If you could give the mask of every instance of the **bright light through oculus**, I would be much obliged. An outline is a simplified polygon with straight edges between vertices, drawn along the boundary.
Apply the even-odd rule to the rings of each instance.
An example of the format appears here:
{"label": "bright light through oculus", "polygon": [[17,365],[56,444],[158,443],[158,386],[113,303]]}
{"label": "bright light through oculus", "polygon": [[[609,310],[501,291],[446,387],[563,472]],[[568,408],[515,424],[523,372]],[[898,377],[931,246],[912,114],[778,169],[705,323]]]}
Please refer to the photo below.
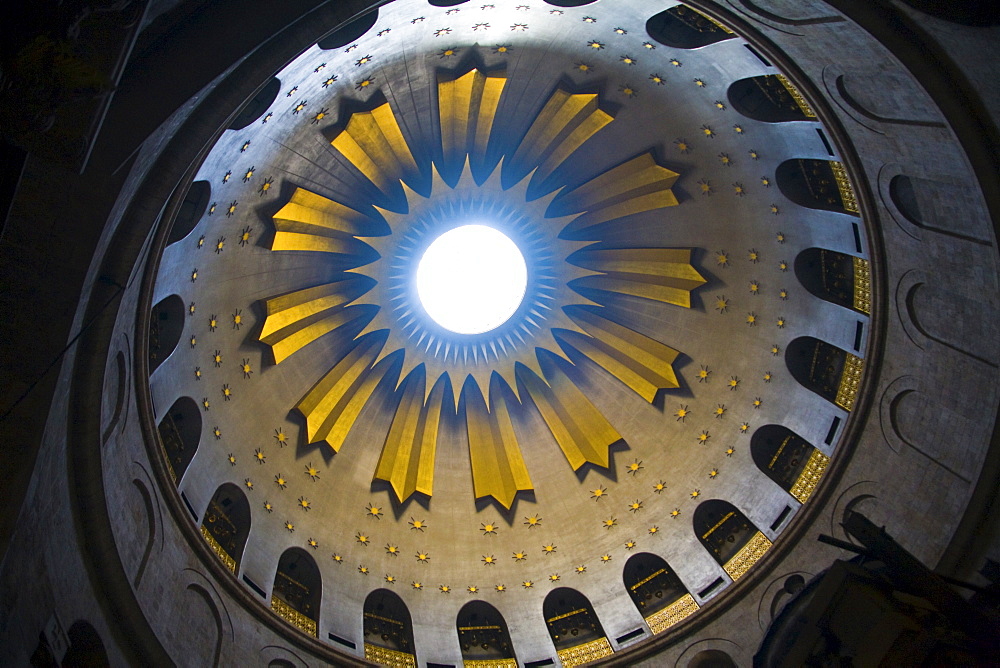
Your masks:
{"label": "bright light through oculus", "polygon": [[478,334],[492,330],[506,322],[517,310],[524,296],[527,283],[527,269],[523,255],[514,242],[496,229],[483,225],[465,225],[447,231],[432,242],[420,260],[416,275],[416,286],[420,301],[428,315],[443,328],[462,334]]}

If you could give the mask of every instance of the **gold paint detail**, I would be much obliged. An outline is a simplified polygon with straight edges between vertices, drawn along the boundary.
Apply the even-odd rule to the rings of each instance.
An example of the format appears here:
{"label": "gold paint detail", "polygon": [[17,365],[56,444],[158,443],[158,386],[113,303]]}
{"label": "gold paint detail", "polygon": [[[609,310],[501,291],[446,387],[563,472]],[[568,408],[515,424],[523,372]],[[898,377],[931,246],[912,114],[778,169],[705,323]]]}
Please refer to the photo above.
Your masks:
{"label": "gold paint detail", "polygon": [[846,357],[844,367],[838,388],[835,403],[845,410],[850,411],[853,409],[854,405],[860,385],[864,367],[864,361],[860,358],[850,353],[846,353]]}
{"label": "gold paint detail", "polygon": [[467,156],[485,157],[496,112],[506,81],[503,75],[485,75],[478,70],[473,70],[458,78],[450,81],[438,80],[438,102],[443,155],[446,164],[456,164],[464,161]]}
{"label": "gold paint detail", "polygon": [[557,655],[559,660],[565,668],[571,668],[588,663],[613,654],[613,650],[606,636],[580,645],[557,651]]}
{"label": "gold paint detail", "polygon": [[830,161],[831,168],[833,172],[843,204],[845,210],[851,213],[858,214],[859,208],[854,189],[846,170],[841,162],[835,161]]}
{"label": "gold paint detail", "polygon": [[[507,659],[479,660],[464,660],[464,668],[518,668],[517,659],[509,658]],[[499,629],[499,627],[469,627],[472,629]]]}
{"label": "gold paint detail", "polygon": [[600,224],[627,216],[678,205],[678,201],[671,189],[679,174],[656,163],[652,153],[645,153],[609,170],[560,197],[565,200],[568,212],[581,214],[564,229],[564,234],[575,236]]}
{"label": "gold paint detail", "polygon": [[374,663],[391,668],[416,668],[416,663],[415,656],[411,654],[377,646],[368,643],[364,643],[365,659]]}
{"label": "gold paint detail", "polygon": [[657,634],[664,631],[678,623],[697,611],[700,607],[691,594],[686,594],[658,612],[644,618],[653,634]]}
{"label": "gold paint detail", "polygon": [[354,237],[371,228],[374,219],[344,205],[298,187],[288,202],[273,217],[276,232],[269,248],[273,251],[306,251],[323,252],[346,255],[357,255],[365,250],[365,244]]}
{"label": "gold paint detail", "polygon": [[853,257],[854,283],[854,308],[860,312],[870,316],[871,313],[871,273],[870,264],[868,260],[858,257]]}
{"label": "gold paint detail", "polygon": [[801,93],[788,79],[785,75],[777,74],[776,76],[795,101],[798,107],[807,118],[815,119],[817,116],[812,108]]}
{"label": "gold paint detail", "polygon": [[772,545],[772,542],[762,533],[758,531],[740,550],[737,554],[724,565],[724,569],[734,581],[738,579],[746,573],[764,554]]}
{"label": "gold paint detail", "polygon": [[577,286],[644,298],[687,308],[691,306],[691,291],[707,282],[705,278],[691,265],[691,249],[630,248],[626,249],[584,249],[574,254],[571,259],[578,266],[601,273],[597,275],[584,277],[576,281]]}
{"label": "gold paint detail", "polygon": [[370,111],[352,114],[345,128],[330,143],[336,149],[379,189],[386,194],[397,184],[400,177],[405,181],[414,179],[418,172],[418,167],[388,102]]}
{"label": "gold paint detail", "polygon": [[318,637],[317,632],[317,625],[316,621],[299,612],[278,597],[272,596],[271,601],[271,606],[272,610],[278,617],[307,634],[314,637]]}
{"label": "gold paint detail", "polygon": [[424,402],[426,377],[422,366],[417,373],[410,374],[405,381],[393,421],[387,436],[373,478],[390,483],[399,503],[405,502],[416,491],[431,497],[433,490],[433,476],[437,441],[442,413],[443,400],[447,384],[447,376],[440,376],[429,396],[428,401]]}
{"label": "gold paint detail", "polygon": [[465,401],[467,427],[475,497],[480,498],[491,496],[506,508],[510,509],[517,492],[532,490],[532,483],[520,450],[505,398],[506,383],[497,374],[493,374],[490,382],[489,409],[478,385],[471,381],[465,383],[462,391]]}
{"label": "gold paint detail", "polygon": [[818,484],[826,469],[830,460],[828,456],[816,449],[814,449],[801,473],[793,485],[790,490],[790,494],[796,498],[799,502],[804,504],[810,496]]}
{"label": "gold paint detail", "polygon": [[206,526],[202,525],[201,530],[202,535],[208,543],[213,552],[217,555],[222,562],[232,573],[236,574],[236,562],[225,550],[212,535]]}
{"label": "gold paint detail", "polygon": [[580,146],[613,120],[613,116],[600,108],[598,94],[573,94],[557,88],[537,116],[519,145],[511,161],[505,168],[516,165],[519,170],[527,173],[531,167],[537,166],[531,178],[532,186],[541,183]]}
{"label": "gold paint detail", "polygon": [[306,419],[309,444],[325,443],[338,453],[359,414],[389,366],[387,361],[373,366],[374,360],[382,345],[383,340],[376,336],[368,336],[356,342],[355,346],[321,379],[313,387],[295,407]]}

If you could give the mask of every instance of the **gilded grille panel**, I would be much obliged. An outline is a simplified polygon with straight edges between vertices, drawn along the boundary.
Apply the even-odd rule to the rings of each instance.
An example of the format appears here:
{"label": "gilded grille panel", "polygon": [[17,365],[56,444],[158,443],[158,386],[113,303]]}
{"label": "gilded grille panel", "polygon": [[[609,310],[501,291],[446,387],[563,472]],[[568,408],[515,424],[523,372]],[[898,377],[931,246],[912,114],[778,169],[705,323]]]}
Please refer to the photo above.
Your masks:
{"label": "gilded grille panel", "polygon": [[271,604],[272,611],[283,620],[307,634],[317,638],[317,622],[313,620],[294,609],[286,602],[272,595]]}
{"label": "gilded grille panel", "polygon": [[201,532],[204,537],[213,551],[231,572],[236,573],[236,562],[225,550],[211,534],[207,527],[201,525]]}
{"label": "gilded grille panel", "polygon": [[852,213],[859,213],[858,204],[854,190],[846,171],[842,163],[835,161],[831,161],[830,163],[845,210]]}
{"label": "gilded grille panel", "polygon": [[778,74],[777,77],[795,101],[797,105],[804,115],[813,119],[817,118],[816,114],[799,90],[782,74]]}
{"label": "gilded grille panel", "polygon": [[590,662],[611,655],[613,651],[607,638],[603,637],[596,640],[580,645],[558,651],[557,655],[565,668],[570,668]]}
{"label": "gilded grille panel", "polygon": [[724,569],[734,581],[738,579],[748,571],[764,554],[772,545],[771,541],[762,533],[758,531],[737,554],[724,565]]}
{"label": "gilded grille panel", "polygon": [[391,668],[416,668],[416,663],[414,655],[385,648],[365,643],[364,647],[365,651],[365,658],[370,661]]}
{"label": "gilded grille panel", "polygon": [[799,502],[804,504],[810,496],[819,482],[829,463],[829,457],[818,450],[814,450],[810,456],[803,470],[790,490],[790,492]]}
{"label": "gilded grille panel", "polygon": [[860,358],[847,352],[843,371],[837,392],[835,404],[848,411],[852,411],[860,385],[864,365],[864,361]]}
{"label": "gilded grille panel", "polygon": [[681,598],[659,611],[645,618],[645,620],[653,634],[661,633],[689,616],[699,609],[699,605],[690,594],[685,594]]}
{"label": "gilded grille panel", "polygon": [[858,257],[854,257],[853,261],[854,275],[854,308],[859,311],[867,315],[871,314],[871,273],[870,264],[868,260]]}

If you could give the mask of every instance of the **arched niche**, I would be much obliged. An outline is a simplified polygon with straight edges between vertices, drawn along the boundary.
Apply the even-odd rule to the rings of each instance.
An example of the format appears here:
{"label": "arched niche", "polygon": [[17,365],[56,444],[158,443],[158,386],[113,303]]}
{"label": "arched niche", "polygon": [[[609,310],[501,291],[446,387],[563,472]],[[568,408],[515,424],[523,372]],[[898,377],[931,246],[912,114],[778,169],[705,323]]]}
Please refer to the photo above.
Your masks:
{"label": "arched niche", "polygon": [[503,662],[508,661],[512,667],[517,665],[516,657],[506,622],[498,610],[487,602],[477,600],[466,603],[457,614],[456,625],[463,659],[467,666],[469,661],[487,661],[496,666],[507,665]]}
{"label": "arched niche", "polygon": [[723,650],[713,649],[706,649],[695,654],[687,664],[687,668],[737,668],[737,665],[730,655]]}
{"label": "arched niche", "polygon": [[871,312],[871,274],[869,261],[862,258],[820,248],[808,248],[799,253],[794,262],[794,271],[800,283],[813,295],[824,300],[867,315]]}
{"label": "arched niche", "polygon": [[285,621],[311,636],[317,636],[317,632],[322,591],[320,572],[313,558],[302,548],[293,547],[287,549],[280,557],[274,580],[271,599],[272,610]]}
{"label": "arched niche", "polygon": [[792,375],[800,384],[847,411],[853,409],[859,387],[864,364],[860,358],[838,347],[812,337],[799,337],[791,342],[786,349],[785,356],[786,365]]}
{"label": "arched niche", "polygon": [[363,627],[365,651],[365,659],[385,665],[415,665],[414,644],[411,616],[406,605],[398,595],[386,589],[376,589],[366,597],[363,610]]}
{"label": "arched niche", "polygon": [[841,162],[816,159],[790,159],[781,163],[775,170],[775,180],[782,193],[791,201],[801,206],[814,209],[857,215],[859,211],[853,187]]}
{"label": "arched niche", "polygon": [[544,0],[547,4],[559,7],[577,7],[591,4],[597,1],[595,0]]}
{"label": "arched niche", "polygon": [[167,245],[172,244],[186,237],[194,228],[208,207],[211,196],[211,188],[207,180],[200,180],[193,183],[188,190],[171,226],[167,241]]}
{"label": "arched niche", "polygon": [[179,483],[199,447],[202,429],[202,418],[197,404],[191,397],[182,397],[176,400],[160,421],[158,430],[170,474],[175,483]]}
{"label": "arched niche", "polygon": [[321,49],[326,50],[342,48],[352,43],[369,31],[377,21],[379,16],[379,9],[374,9],[350,21],[319,41],[317,45]]}
{"label": "arched niche", "polygon": [[63,668],[102,668],[111,665],[102,639],[94,627],[88,622],[84,620],[78,620],[67,630],[67,638],[69,645],[62,662]]}
{"label": "arched niche", "polygon": [[695,510],[693,517],[693,528],[698,539],[713,557],[734,580],[742,577],[772,544],[743,513],[729,502],[721,500],[708,500],[701,503]]}
{"label": "arched niche", "polygon": [[691,614],[699,607],[676,574],[662,557],[649,553],[637,553],[629,558],[624,567],[623,580],[630,597],[654,634],[662,632]]}
{"label": "arched niche", "polygon": [[779,486],[803,503],[809,498],[823,474],[830,459],[807,441],[784,426],[771,424],[758,428],[751,438],[751,454],[754,462],[759,469]]}
{"label": "arched niche", "polygon": [[428,0],[428,3],[433,6],[440,7],[449,7],[454,6],[468,2],[470,0]]}
{"label": "arched niche", "polygon": [[240,111],[229,126],[230,130],[240,130],[247,127],[262,117],[278,96],[281,88],[281,82],[277,78],[273,78],[249,100]]}
{"label": "arched niche", "polygon": [[151,375],[175,349],[182,335],[185,322],[186,310],[183,302],[178,295],[173,294],[158,302],[152,309],[150,314],[148,348],[148,362],[149,372]]}
{"label": "arched niche", "polygon": [[732,83],[727,92],[727,96],[733,109],[744,116],[759,121],[772,123],[811,120],[816,120],[815,113],[796,88],[782,75],[772,75],[768,74],[741,79]]}
{"label": "arched niche", "polygon": [[601,624],[588,599],[582,594],[570,588],[562,587],[550,591],[543,603],[543,614],[549,634],[557,651],[557,655],[563,664],[578,665],[580,657],[589,656],[588,661],[612,654],[612,649]]}
{"label": "arched niche", "polygon": [[203,535],[215,553],[231,572],[237,573],[245,545],[250,532],[251,518],[249,503],[241,489],[232,483],[224,483],[216,491],[209,503],[203,516],[201,530]]}
{"label": "arched niche", "polygon": [[646,31],[651,38],[663,45],[675,48],[690,49],[702,47],[735,37],[732,31],[694,9],[682,4],[680,4],[654,15],[646,21]]}

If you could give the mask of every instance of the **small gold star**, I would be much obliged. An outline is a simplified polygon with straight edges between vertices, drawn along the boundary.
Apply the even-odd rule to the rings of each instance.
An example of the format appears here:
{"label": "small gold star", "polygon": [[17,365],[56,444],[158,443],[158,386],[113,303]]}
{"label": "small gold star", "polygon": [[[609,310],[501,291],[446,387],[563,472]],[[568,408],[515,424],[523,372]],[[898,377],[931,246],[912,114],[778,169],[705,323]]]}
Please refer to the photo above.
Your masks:
{"label": "small gold star", "polygon": [[576,69],[582,72],[587,73],[591,72],[595,69],[592,65],[582,62],[580,62],[575,65]]}
{"label": "small gold star", "polygon": [[731,391],[736,389],[741,381],[737,376],[731,376],[731,378],[728,382],[728,385]]}
{"label": "small gold star", "polygon": [[427,527],[426,521],[416,520],[411,517],[408,523],[411,527],[411,529],[422,531]]}
{"label": "small gold star", "polygon": [[635,540],[630,540],[625,542],[624,546],[629,550],[635,548],[637,544]]}
{"label": "small gold star", "polygon": [[290,522],[285,520],[284,524],[285,528],[290,532],[294,532],[294,525]]}
{"label": "small gold star", "polygon": [[700,432],[700,433],[697,437],[698,442],[705,443],[709,440],[710,436],[708,430]]}
{"label": "small gold star", "polygon": [[705,179],[701,179],[696,183],[699,187],[701,194],[706,195],[711,195],[713,191],[712,186],[709,180]]}
{"label": "small gold star", "polygon": [[541,525],[541,518],[535,514],[534,516],[526,517],[524,524],[530,528],[536,527]]}
{"label": "small gold star", "polygon": [[696,374],[699,382],[707,382],[708,379],[711,372],[708,366],[702,365],[700,369]]}
{"label": "small gold star", "polygon": [[266,455],[262,452],[260,448],[257,448],[254,455],[256,460],[260,465],[266,462]]}
{"label": "small gold star", "polygon": [[286,489],[287,481],[282,477],[280,473],[275,475],[275,482],[279,487],[281,489]]}
{"label": "small gold star", "polygon": [[397,546],[390,544],[386,544],[385,549],[386,553],[392,556],[398,556],[399,552],[399,548]]}
{"label": "small gold star", "polygon": [[640,469],[644,468],[641,460],[636,459],[632,463],[628,464],[627,469],[629,473],[633,475],[637,474]]}
{"label": "small gold star", "polygon": [[369,502],[366,506],[366,515],[373,517],[377,519],[380,519],[383,513],[380,507],[376,506]]}
{"label": "small gold star", "polygon": [[275,429],[274,437],[277,441],[280,447],[284,447],[287,443],[287,436],[279,429]]}
{"label": "small gold star", "polygon": [[721,100],[717,100],[715,103],[716,108],[720,110],[725,110],[726,106]]}
{"label": "small gold star", "polygon": [[[200,367],[196,367],[195,370],[195,376],[197,380],[200,380],[202,373]],[[194,340],[193,338],[192,336],[192,340]]]}
{"label": "small gold star", "polygon": [[253,488],[253,483],[250,478],[246,478],[245,481],[245,485],[248,489],[252,490]]}
{"label": "small gold star", "polygon": [[696,498],[701,495],[700,489],[694,489],[690,494],[691,498]]}
{"label": "small gold star", "polygon": [[786,239],[786,235],[782,232],[778,232],[777,234],[776,232],[776,239],[778,243],[784,243]]}
{"label": "small gold star", "polygon": [[779,207],[775,204],[772,203],[770,206],[770,210],[773,215],[778,215],[780,212]]}
{"label": "small gold star", "polygon": [[672,59],[669,61],[673,66],[677,67],[681,67],[682,66],[682,62],[676,59]]}
{"label": "small gold star", "polygon": [[370,541],[369,537],[359,532],[356,535],[356,541],[362,545],[367,546]]}
{"label": "small gold star", "polygon": [[676,508],[670,512],[671,517],[674,518],[678,517],[681,513],[680,508]]}
{"label": "small gold star", "polygon": [[779,317],[779,318],[776,323],[778,328],[784,328],[786,324],[786,319],[785,321],[784,317]]}
{"label": "small gold star", "polygon": [[754,280],[749,283],[749,289],[751,293],[755,295],[759,294],[760,288],[760,282],[755,280]]}
{"label": "small gold star", "polygon": [[588,47],[595,49],[595,50],[599,50],[604,48],[604,44],[597,41],[592,41],[588,43]]}
{"label": "small gold star", "polygon": [[789,294],[787,290],[783,288],[779,291],[779,298],[783,300],[787,300]]}
{"label": "small gold star", "polygon": [[728,456],[726,457],[730,457],[734,454],[735,450],[731,445],[730,447],[726,449],[725,454]]}
{"label": "small gold star", "polygon": [[718,469],[714,468],[709,471],[708,475],[710,479],[713,479],[718,476],[719,472]]}
{"label": "small gold star", "polygon": [[765,383],[769,383],[771,381],[772,377],[772,373],[769,371],[764,373],[763,379]]}
{"label": "small gold star", "polygon": [[[217,440],[221,438],[222,434],[220,428],[217,426],[213,428],[213,434]],[[259,453],[259,448],[258,451]]]}
{"label": "small gold star", "polygon": [[755,312],[749,312],[746,317],[746,323],[750,326],[755,326],[757,318]]}
{"label": "small gold star", "polygon": [[386,574],[384,577],[384,581],[389,584],[394,584],[396,580],[396,578],[390,574]]}
{"label": "small gold star", "polygon": [[415,589],[419,590],[423,588],[423,584],[417,581],[413,581],[412,583],[411,581],[411,586]]}
{"label": "small gold star", "polygon": [[748,249],[748,258],[751,263],[758,263],[760,259],[760,253],[755,249]]}
{"label": "small gold star", "polygon": [[523,551],[513,552],[512,558],[517,562],[527,559],[527,554]]}
{"label": "small gold star", "polygon": [[359,573],[363,575],[369,575],[369,568],[363,565],[359,565],[358,570]]}
{"label": "small gold star", "polygon": [[309,463],[305,468],[305,473],[314,481],[318,480],[319,476],[319,471]]}
{"label": "small gold star", "polygon": [[249,378],[253,372],[249,359],[243,359],[241,365],[241,369],[244,375],[245,380]]}
{"label": "small gold star", "polygon": [[467,587],[467,591],[472,594],[478,593],[479,590],[477,586],[471,585]]}
{"label": "small gold star", "polygon": [[235,458],[234,454],[230,453],[227,458],[231,465],[235,466],[236,462],[236,458]]}
{"label": "small gold star", "polygon": [[557,547],[553,544],[547,544],[543,546],[543,554],[551,554],[557,551]]}
{"label": "small gold star", "polygon": [[420,552],[415,554],[415,558],[421,563],[428,563],[430,558],[428,553]]}
{"label": "small gold star", "polygon": [[338,563],[343,563],[343,556],[337,553],[335,553],[331,555],[331,556],[334,561]]}
{"label": "small gold star", "polygon": [[495,589],[498,593],[502,593],[506,591],[506,586],[503,584],[497,584],[496,586],[495,584]]}
{"label": "small gold star", "polygon": [[722,164],[728,167],[732,165],[732,161],[730,157],[727,153],[720,153],[718,156]]}
{"label": "small gold star", "polygon": [[202,401],[203,408],[207,411],[210,410],[210,402],[209,400],[206,396]]}
{"label": "small gold star", "polygon": [[742,422],[738,430],[742,433],[746,433],[749,429],[749,423],[745,422]]}
{"label": "small gold star", "polygon": [[727,410],[724,404],[718,404],[714,410],[715,418],[719,418],[723,416]]}
{"label": "small gold star", "polygon": [[742,126],[741,126],[737,124],[733,126],[734,131],[738,134],[744,134],[745,130]]}
{"label": "small gold star", "polygon": [[717,264],[724,267],[729,265],[729,257],[727,253],[723,250],[716,253],[716,258]]}
{"label": "small gold star", "polygon": [[591,498],[598,500],[607,494],[607,488],[601,487],[591,491]]}
{"label": "small gold star", "polygon": [[497,535],[497,525],[490,523],[483,523],[480,530],[483,532],[483,535]]}
{"label": "small gold star", "polygon": [[231,388],[228,384],[224,384],[222,388],[222,392],[225,400],[227,401],[230,400],[233,395]]}
{"label": "small gold star", "polygon": [[678,409],[675,413],[676,421],[685,421],[686,417],[691,413],[687,405],[680,405]]}
{"label": "small gold star", "polygon": [[655,73],[650,75],[649,79],[657,85],[664,85],[665,81],[661,75]]}
{"label": "small gold star", "polygon": [[487,565],[493,565],[496,563],[496,559],[494,555],[484,555],[482,558],[483,563]]}
{"label": "small gold star", "polygon": [[628,507],[630,511],[634,513],[642,509],[644,504],[639,500],[637,500],[631,503],[630,503]]}
{"label": "small gold star", "polygon": [[439,590],[443,593],[450,593],[451,589],[448,585],[442,584],[443,585],[439,585]]}
{"label": "small gold star", "polygon": [[653,489],[654,493],[660,493],[666,489],[666,482],[661,480],[654,485]]}
{"label": "small gold star", "polygon": [[729,300],[723,296],[718,296],[715,304],[715,308],[721,313],[725,313],[728,309],[729,304]]}
{"label": "small gold star", "polygon": [[601,561],[604,563],[609,562],[612,558],[613,557],[609,554],[605,554],[601,556]]}
{"label": "small gold star", "polygon": [[220,350],[216,350],[213,356],[213,362],[216,367],[221,367],[222,363],[222,355]]}
{"label": "small gold star", "polygon": [[527,589],[528,588],[532,588],[533,586],[533,582],[529,580],[522,582],[522,586]]}
{"label": "small gold star", "polygon": [[318,542],[314,539],[310,537],[307,542],[310,547],[314,548],[314,549],[318,547]]}
{"label": "small gold star", "polygon": [[755,409],[759,409],[763,403],[762,398],[758,397],[753,400],[752,404]]}
{"label": "small gold star", "polygon": [[696,84],[695,85],[702,88],[706,86],[706,83],[701,79],[696,78],[692,81]]}
{"label": "small gold star", "polygon": [[574,569],[576,573],[580,574],[585,573],[587,569],[585,565],[578,565]]}
{"label": "small gold star", "polygon": [[761,177],[760,181],[762,186],[766,187],[764,188],[770,187],[770,180],[769,178],[765,176],[766,177]]}
{"label": "small gold star", "polygon": [[550,574],[548,577],[549,581],[554,582],[556,582],[560,580],[560,576],[557,574]]}
{"label": "small gold star", "polygon": [[654,535],[659,532],[659,530],[658,526],[654,525],[647,530],[650,535]]}
{"label": "small gold star", "polygon": [[617,525],[617,519],[613,517],[602,521],[602,525],[607,529],[609,529]]}
{"label": "small gold star", "polygon": [[780,352],[780,347],[776,344],[772,346],[770,350],[772,355],[777,356]]}
{"label": "small gold star", "polygon": [[684,139],[678,139],[673,142],[677,147],[680,152],[685,154],[690,152],[691,150],[690,144]]}

